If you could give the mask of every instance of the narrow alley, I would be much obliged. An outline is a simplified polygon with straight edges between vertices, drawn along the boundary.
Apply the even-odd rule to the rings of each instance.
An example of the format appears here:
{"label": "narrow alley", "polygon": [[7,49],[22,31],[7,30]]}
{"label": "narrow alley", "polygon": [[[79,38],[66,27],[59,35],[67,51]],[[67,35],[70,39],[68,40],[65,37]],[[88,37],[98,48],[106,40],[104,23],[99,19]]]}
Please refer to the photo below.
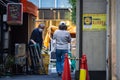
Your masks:
{"label": "narrow alley", "polygon": [[[120,4],[119,6],[120,0],[0,0],[0,80],[120,80],[120,26]],[[67,57],[66,55],[67,52]]]}

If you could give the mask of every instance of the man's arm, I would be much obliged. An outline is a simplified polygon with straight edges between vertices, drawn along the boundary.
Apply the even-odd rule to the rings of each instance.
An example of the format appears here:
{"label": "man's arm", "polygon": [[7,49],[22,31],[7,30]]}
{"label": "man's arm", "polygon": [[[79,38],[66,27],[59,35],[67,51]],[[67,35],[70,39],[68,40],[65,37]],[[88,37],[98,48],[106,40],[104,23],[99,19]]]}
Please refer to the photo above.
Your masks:
{"label": "man's arm", "polygon": [[32,39],[29,40],[34,44],[36,44],[36,42]]}

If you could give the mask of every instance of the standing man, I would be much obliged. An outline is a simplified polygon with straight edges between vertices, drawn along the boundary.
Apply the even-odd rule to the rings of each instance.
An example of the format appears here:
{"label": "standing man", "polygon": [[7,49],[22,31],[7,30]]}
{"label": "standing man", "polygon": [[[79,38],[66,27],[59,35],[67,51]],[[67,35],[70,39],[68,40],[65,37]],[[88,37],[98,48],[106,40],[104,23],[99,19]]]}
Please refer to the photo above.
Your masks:
{"label": "standing man", "polygon": [[61,77],[62,72],[63,72],[64,58],[65,54],[68,53],[68,43],[72,42],[71,41],[71,37],[69,32],[65,30],[67,30],[66,22],[65,24],[65,22],[61,22],[59,26],[59,30],[56,30],[53,35],[53,39],[56,40],[56,52],[55,50],[56,58],[56,69],[59,77],[60,75]]}
{"label": "standing man", "polygon": [[38,43],[40,47],[40,49],[42,49],[43,39],[43,31],[45,27],[45,25],[44,24],[40,24],[39,23],[38,28],[35,28],[32,33],[30,39],[30,43],[28,44],[34,44]]}
{"label": "standing man", "polygon": [[[35,66],[39,65],[38,64],[39,58],[41,58],[40,55],[38,57],[38,53],[40,53],[41,53],[43,42],[43,31],[45,27],[45,25],[43,24],[39,24],[38,27],[33,30],[31,35],[30,38],[29,45],[30,55],[29,59],[30,57],[30,63],[31,71],[36,74],[37,73],[38,73],[37,69],[39,68]],[[37,44],[37,47],[36,47],[30,44]],[[39,47],[38,45],[39,43]],[[36,50],[37,48],[37,52]],[[41,62],[41,64],[42,64],[42,63]],[[40,52],[39,52],[39,51],[40,51]]]}

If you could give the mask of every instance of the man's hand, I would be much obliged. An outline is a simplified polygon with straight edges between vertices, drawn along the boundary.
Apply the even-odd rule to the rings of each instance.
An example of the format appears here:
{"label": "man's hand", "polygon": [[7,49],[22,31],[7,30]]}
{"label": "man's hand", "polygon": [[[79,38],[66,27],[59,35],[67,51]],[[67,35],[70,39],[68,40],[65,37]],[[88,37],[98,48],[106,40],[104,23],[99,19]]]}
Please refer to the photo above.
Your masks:
{"label": "man's hand", "polygon": [[29,40],[34,44],[36,44],[36,43],[33,39]]}

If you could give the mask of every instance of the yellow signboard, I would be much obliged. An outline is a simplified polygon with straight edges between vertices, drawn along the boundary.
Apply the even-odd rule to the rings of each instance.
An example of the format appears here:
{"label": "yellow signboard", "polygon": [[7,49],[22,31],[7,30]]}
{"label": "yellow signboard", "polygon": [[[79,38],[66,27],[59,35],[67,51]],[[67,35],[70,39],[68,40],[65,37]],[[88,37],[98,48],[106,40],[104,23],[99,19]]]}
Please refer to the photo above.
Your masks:
{"label": "yellow signboard", "polygon": [[83,14],[83,30],[106,30],[106,14]]}

